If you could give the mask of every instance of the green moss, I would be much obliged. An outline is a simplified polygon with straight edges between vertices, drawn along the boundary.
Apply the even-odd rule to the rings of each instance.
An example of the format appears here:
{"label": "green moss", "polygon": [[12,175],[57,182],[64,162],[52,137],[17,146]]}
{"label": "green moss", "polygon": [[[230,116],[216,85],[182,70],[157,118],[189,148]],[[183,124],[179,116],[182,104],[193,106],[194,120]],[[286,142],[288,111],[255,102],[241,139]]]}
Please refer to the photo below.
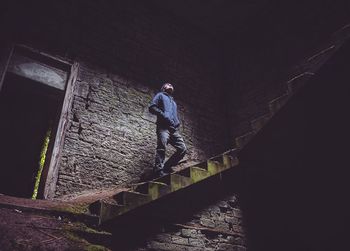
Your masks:
{"label": "green moss", "polygon": [[77,246],[87,247],[90,243],[89,243],[84,239],[69,231],[66,231],[64,234],[65,237],[71,241],[77,244]]}
{"label": "green moss", "polygon": [[194,167],[190,167],[190,175],[193,182],[195,183],[207,178],[212,175],[207,171],[200,168]]}
{"label": "green moss", "polygon": [[74,224],[69,227],[66,227],[66,230],[73,231],[77,231],[89,233],[98,234],[105,234],[110,235],[110,233],[105,231],[100,231],[87,226],[86,224],[79,222],[75,222]]}
{"label": "green moss", "polygon": [[50,127],[47,132],[41,149],[40,157],[39,166],[35,181],[34,189],[32,197],[32,199],[36,199],[37,197],[38,190],[42,173],[46,158],[46,155],[50,140],[51,132],[51,127]]}
{"label": "green moss", "polygon": [[110,250],[102,246],[98,245],[89,245],[86,247],[86,251],[105,251]]}
{"label": "green moss", "polygon": [[83,214],[87,212],[88,212],[88,210],[89,204],[77,204],[73,205],[61,205],[54,208],[55,210],[64,212],[68,212],[74,214]]}
{"label": "green moss", "polygon": [[74,242],[78,245],[82,247],[81,249],[83,250],[90,251],[106,251],[111,250],[101,245],[92,244],[82,237],[80,237],[78,233],[84,232],[88,233],[99,234],[109,234],[111,233],[98,231],[97,230],[87,227],[85,224],[81,223],[74,223],[73,225],[65,227],[65,231],[64,235],[70,240]]}

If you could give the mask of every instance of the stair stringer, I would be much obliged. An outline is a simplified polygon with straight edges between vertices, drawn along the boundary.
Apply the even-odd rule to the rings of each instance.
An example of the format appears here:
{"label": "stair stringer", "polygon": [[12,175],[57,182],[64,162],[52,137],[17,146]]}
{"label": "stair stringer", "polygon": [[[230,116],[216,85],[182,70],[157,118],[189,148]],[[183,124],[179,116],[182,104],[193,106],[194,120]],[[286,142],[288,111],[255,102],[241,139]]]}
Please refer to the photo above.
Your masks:
{"label": "stair stringer", "polygon": [[287,80],[283,84],[285,92],[268,102],[268,112],[255,118],[252,118],[249,122],[249,128],[245,133],[234,138],[233,147],[237,149],[238,151],[244,147],[269,121],[288,101],[295,94],[305,85],[334,54],[350,37],[350,23],[334,33],[327,42],[320,47],[317,52],[310,56],[305,58],[296,66],[291,69],[291,73]]}
{"label": "stair stringer", "polygon": [[125,214],[135,209],[156,201],[163,197],[181,190],[195,185],[211,177],[219,175],[225,171],[234,167],[238,166],[239,162],[237,156],[238,151],[235,149],[230,149],[230,150],[207,160],[207,161],[196,164],[175,172],[153,180],[134,185],[132,191],[123,191],[107,198],[98,200],[90,204],[90,214],[97,216],[99,225]]}

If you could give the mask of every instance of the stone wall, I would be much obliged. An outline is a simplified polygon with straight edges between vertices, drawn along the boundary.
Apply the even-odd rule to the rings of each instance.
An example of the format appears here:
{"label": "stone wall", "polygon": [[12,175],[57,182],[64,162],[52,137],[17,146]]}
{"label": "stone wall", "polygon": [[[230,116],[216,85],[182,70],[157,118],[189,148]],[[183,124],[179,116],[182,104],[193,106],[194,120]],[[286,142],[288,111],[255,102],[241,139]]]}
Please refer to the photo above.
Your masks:
{"label": "stone wall", "polygon": [[134,1],[63,1],[28,3],[14,1],[6,17],[8,34],[13,41],[31,46],[60,58],[78,62],[80,66],[78,79],[74,87],[74,96],[59,166],[56,197],[88,190],[116,185],[122,186],[137,181],[148,173],[152,168],[156,144],[155,129],[155,117],[149,114],[148,106],[153,96],[164,82],[172,82],[175,87],[175,98],[178,104],[180,119],[182,123],[181,132],[189,149],[187,157],[189,161],[204,160],[227,149],[225,118],[222,112],[224,108],[222,101],[222,76],[220,67],[221,54],[217,41],[152,5]]}
{"label": "stone wall", "polygon": [[243,170],[239,168],[234,168],[227,171],[220,176],[214,176],[183,189],[181,189],[141,208],[134,210],[115,219],[115,221],[105,225],[107,231],[111,231],[113,238],[112,249],[141,251],[148,250],[204,250],[208,251],[219,250],[235,250],[243,251],[248,250],[249,244],[247,239],[248,235],[245,214],[246,206],[245,202],[247,198],[241,196],[246,178]]}
{"label": "stone wall", "polygon": [[225,198],[219,202],[202,209],[194,215],[192,220],[183,224],[169,228],[147,240],[145,244],[142,248],[136,249],[137,251],[150,250],[163,250],[180,251],[184,250],[193,251],[199,251],[203,250],[207,251],[222,250],[220,251],[226,250],[243,251],[247,250],[247,243],[241,209],[239,206],[237,195],[233,195]]}

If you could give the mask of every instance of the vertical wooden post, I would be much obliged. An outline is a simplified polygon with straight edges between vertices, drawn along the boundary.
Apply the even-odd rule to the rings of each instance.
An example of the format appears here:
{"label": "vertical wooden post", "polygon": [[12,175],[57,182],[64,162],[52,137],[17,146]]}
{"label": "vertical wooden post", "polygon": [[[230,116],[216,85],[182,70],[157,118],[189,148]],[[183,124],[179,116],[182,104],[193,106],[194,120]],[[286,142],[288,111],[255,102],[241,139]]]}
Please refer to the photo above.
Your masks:
{"label": "vertical wooden post", "polygon": [[44,199],[49,199],[54,197],[55,190],[58,177],[58,173],[60,157],[62,149],[64,143],[65,131],[66,133],[69,117],[69,112],[72,104],[73,96],[73,89],[78,75],[79,63],[74,63],[71,68],[69,79],[66,86],[65,95],[60,117],[54,141],[53,149],[48,167],[45,171],[43,180],[44,182],[44,190],[43,195]]}

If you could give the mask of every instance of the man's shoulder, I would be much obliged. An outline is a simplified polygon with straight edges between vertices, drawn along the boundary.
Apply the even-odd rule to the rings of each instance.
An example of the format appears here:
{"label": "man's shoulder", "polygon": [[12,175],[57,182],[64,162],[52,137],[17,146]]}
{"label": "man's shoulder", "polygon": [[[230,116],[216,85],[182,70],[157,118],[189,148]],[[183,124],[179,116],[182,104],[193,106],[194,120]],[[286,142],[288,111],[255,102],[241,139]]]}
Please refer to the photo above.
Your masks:
{"label": "man's shoulder", "polygon": [[155,97],[163,97],[168,96],[166,93],[162,92],[159,92],[155,94]]}

